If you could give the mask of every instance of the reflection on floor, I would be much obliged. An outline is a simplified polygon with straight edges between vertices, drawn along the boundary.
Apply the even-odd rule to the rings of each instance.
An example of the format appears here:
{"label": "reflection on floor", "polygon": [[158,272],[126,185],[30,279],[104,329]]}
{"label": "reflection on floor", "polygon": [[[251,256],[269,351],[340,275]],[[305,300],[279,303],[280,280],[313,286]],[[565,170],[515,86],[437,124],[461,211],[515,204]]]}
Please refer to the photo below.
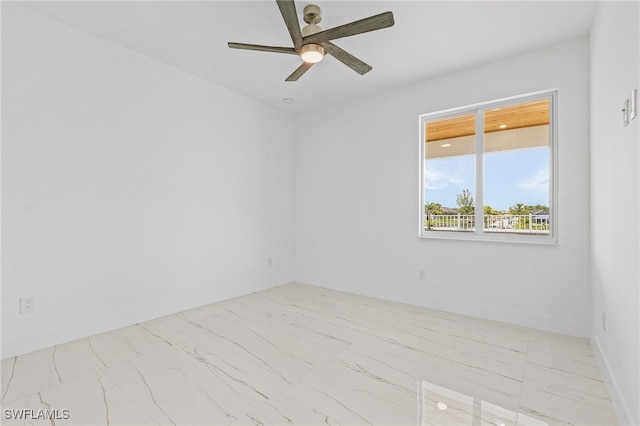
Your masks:
{"label": "reflection on floor", "polygon": [[617,420],[588,341],[535,330],[298,284],[289,284],[2,361],[2,424],[109,425],[313,424],[460,425],[614,425]]}
{"label": "reflection on floor", "polygon": [[[483,400],[477,396],[466,395],[462,393],[418,379],[418,419],[417,424],[422,425],[489,425],[504,426],[509,425],[546,426],[550,424],[540,418],[535,418],[524,413],[510,410]],[[552,423],[561,423],[557,418]]]}

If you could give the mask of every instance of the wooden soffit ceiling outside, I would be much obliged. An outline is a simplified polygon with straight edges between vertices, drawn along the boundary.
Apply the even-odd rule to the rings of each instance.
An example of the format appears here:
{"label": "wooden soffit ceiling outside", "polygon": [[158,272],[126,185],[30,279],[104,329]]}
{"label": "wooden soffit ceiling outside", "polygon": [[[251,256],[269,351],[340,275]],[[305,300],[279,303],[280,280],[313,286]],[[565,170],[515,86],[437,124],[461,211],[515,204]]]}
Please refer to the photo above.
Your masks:
{"label": "wooden soffit ceiling outside", "polygon": [[[484,115],[485,117],[484,130],[487,133],[549,124],[549,100],[543,100],[490,110],[486,110]],[[471,135],[475,134],[475,113],[426,123],[426,142],[431,142]]]}

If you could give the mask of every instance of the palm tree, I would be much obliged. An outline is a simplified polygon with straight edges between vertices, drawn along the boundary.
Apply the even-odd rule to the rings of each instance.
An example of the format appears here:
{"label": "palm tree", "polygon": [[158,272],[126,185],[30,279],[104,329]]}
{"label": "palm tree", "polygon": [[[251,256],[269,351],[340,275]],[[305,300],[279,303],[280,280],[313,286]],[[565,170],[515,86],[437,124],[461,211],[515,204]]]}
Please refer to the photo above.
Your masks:
{"label": "palm tree", "polygon": [[525,205],[521,203],[516,203],[515,205],[510,207],[509,209],[509,213],[513,215],[523,215],[527,214],[527,210]]}

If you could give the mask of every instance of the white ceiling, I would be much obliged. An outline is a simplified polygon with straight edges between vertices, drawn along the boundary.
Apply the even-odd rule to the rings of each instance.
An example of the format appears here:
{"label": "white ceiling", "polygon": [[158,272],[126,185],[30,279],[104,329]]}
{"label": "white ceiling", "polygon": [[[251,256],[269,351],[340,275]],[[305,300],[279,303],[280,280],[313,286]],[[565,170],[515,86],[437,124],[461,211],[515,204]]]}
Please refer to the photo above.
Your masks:
{"label": "white ceiling", "polygon": [[[371,93],[409,84],[433,76],[506,57],[588,34],[596,6],[594,2],[570,1],[349,1],[319,0],[313,3],[322,7],[323,17],[320,26],[326,29],[386,11],[392,11],[396,22],[394,27],[337,40],[336,44],[372,66],[373,70],[362,77],[330,56],[318,63],[297,82],[284,82],[285,78],[299,66],[301,60],[293,55],[228,49],[228,41],[291,47],[291,41],[275,1],[234,1],[65,1],[19,2],[22,6],[201,77],[294,113],[307,111]],[[299,16],[310,1],[300,1],[296,3]],[[293,98],[295,102],[289,105],[283,103],[282,98]]]}

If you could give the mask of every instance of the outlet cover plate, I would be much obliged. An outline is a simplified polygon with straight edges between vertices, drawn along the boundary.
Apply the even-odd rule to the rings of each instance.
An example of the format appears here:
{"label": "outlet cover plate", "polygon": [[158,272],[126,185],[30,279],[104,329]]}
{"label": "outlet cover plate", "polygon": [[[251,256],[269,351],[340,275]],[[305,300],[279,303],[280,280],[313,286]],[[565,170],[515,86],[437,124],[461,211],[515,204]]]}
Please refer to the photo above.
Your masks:
{"label": "outlet cover plate", "polygon": [[34,304],[34,299],[33,295],[28,297],[24,297],[20,298],[20,312],[21,314],[33,312],[35,307]]}

